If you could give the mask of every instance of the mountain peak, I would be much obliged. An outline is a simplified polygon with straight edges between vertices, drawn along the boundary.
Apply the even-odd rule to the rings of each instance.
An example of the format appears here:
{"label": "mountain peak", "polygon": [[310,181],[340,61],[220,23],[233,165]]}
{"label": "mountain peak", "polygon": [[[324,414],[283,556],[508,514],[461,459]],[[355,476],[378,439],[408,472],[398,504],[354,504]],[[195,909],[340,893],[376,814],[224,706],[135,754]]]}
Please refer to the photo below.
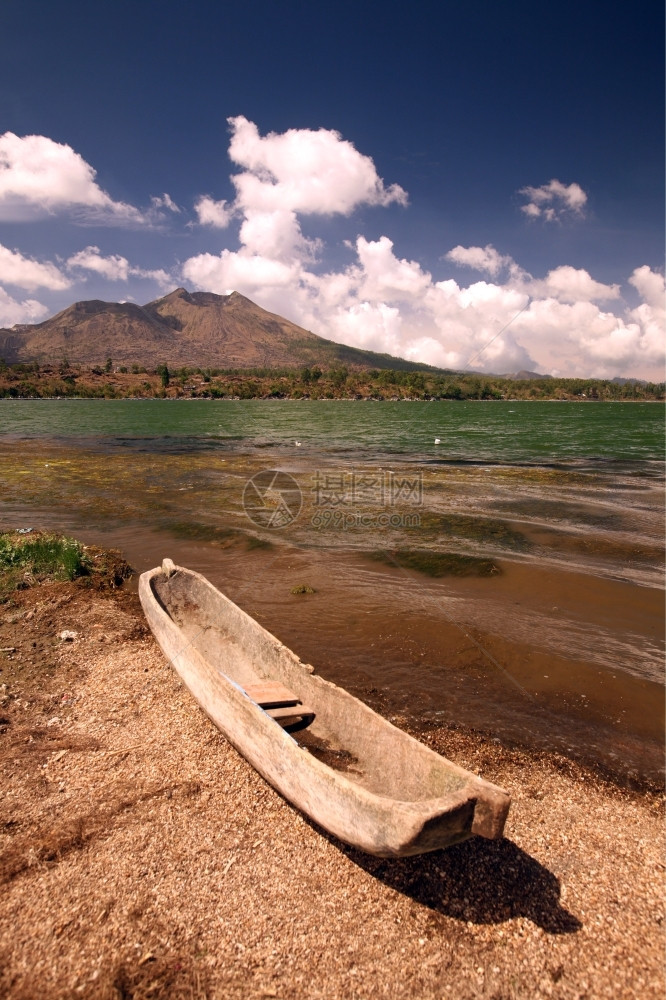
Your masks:
{"label": "mountain peak", "polygon": [[23,325],[17,330],[0,330],[0,355],[8,361],[37,361],[42,364],[59,363],[64,356],[73,363],[96,365],[110,357],[115,365],[137,364],[152,367],[166,363],[173,367],[260,368],[348,365],[355,368],[381,368],[410,369],[428,367],[328,341],[276,314],[267,311],[237,291],[224,295],[201,291],[191,293],[182,286],[143,307],[133,303],[107,303],[97,300],[75,303],[50,319],[34,325]]}
{"label": "mountain peak", "polygon": [[185,287],[179,287],[154,302],[165,302],[175,300],[193,301],[191,295]]}

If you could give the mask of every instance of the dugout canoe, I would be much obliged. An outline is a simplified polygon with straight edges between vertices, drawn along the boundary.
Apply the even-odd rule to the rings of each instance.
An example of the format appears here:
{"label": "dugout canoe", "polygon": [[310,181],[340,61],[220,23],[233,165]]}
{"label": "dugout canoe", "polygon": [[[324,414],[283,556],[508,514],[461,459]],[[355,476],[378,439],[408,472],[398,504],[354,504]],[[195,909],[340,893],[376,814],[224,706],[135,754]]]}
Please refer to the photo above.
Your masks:
{"label": "dugout canoe", "polygon": [[228,740],[276,790],[317,824],[345,842],[371,854],[383,857],[408,856],[443,848],[476,835],[492,839],[501,838],[510,800],[508,793],[451,762],[397,728],[347,692],[322,677],[199,574],[164,560],[163,565],[141,575],[138,591],[146,618],[161,648],[195,699]]}

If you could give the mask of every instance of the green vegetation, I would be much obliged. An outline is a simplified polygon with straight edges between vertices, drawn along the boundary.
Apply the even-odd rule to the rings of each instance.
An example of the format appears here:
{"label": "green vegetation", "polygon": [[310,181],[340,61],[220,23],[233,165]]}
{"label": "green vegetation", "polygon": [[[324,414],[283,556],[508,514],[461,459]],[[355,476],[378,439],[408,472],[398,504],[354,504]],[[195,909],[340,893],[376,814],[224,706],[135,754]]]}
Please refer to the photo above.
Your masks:
{"label": "green vegetation", "polygon": [[369,557],[375,561],[388,565],[417,571],[436,578],[447,576],[472,576],[487,577],[501,573],[500,569],[491,560],[454,553],[444,553],[427,550],[379,550],[367,553]]}
{"label": "green vegetation", "polygon": [[291,589],[291,594],[297,596],[295,595],[313,594],[316,592],[313,588],[305,584],[300,585],[296,586]]}
{"label": "green vegetation", "polygon": [[224,528],[194,521],[169,521],[161,523],[161,527],[167,530],[177,538],[198,541],[213,542],[225,546],[237,540],[243,533],[235,528]]}
{"label": "green vegetation", "polygon": [[448,514],[441,517],[439,525],[441,531],[454,536],[473,540],[483,543],[492,543],[516,551],[524,551],[531,548],[531,543],[523,533],[515,529],[508,523],[500,520],[484,517],[477,517],[470,515]]}
{"label": "green vegetation", "polygon": [[142,398],[284,399],[461,400],[569,400],[584,401],[665,400],[665,384],[634,381],[621,383],[595,379],[548,378],[512,380],[501,377],[420,369],[405,362],[405,369],[380,368],[364,369],[332,359],[331,367],[257,368],[253,369],[184,367],[169,369],[166,362],[149,371],[137,364],[121,366],[115,373],[109,363],[89,368],[64,360],[57,365],[21,364],[6,365],[0,360],[0,398]]}
{"label": "green vegetation", "polygon": [[171,533],[177,538],[212,543],[222,548],[226,548],[243,541],[247,551],[272,548],[272,543],[262,538],[249,534],[242,530],[234,528],[225,528],[195,521],[163,521],[160,526]]}
{"label": "green vegetation", "polygon": [[273,548],[273,544],[266,539],[256,536],[247,534],[246,539],[246,547],[248,551],[259,549],[269,550]]}
{"label": "green vegetation", "polygon": [[12,591],[25,588],[46,579],[57,580],[72,580],[76,577],[89,574],[90,561],[86,556],[82,545],[74,539],[58,535],[38,532],[22,535],[14,532],[0,533],[0,601],[4,601]]}
{"label": "green vegetation", "polygon": [[80,585],[97,589],[113,589],[119,586],[132,575],[132,569],[119,551],[83,545],[75,539],[54,533],[29,529],[25,532],[0,532],[0,603],[6,603],[15,591],[27,589],[37,584],[54,581],[76,581]]}

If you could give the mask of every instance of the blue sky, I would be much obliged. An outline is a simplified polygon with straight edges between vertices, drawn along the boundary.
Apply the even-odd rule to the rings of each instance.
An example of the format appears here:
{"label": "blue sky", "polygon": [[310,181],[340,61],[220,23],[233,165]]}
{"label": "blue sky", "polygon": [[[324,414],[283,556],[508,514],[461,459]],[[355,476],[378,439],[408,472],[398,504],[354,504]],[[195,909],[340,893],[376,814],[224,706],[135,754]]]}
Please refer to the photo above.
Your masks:
{"label": "blue sky", "polygon": [[179,285],[224,293],[236,288],[260,304],[332,339],[450,367],[503,372],[526,368],[557,374],[663,378],[663,148],[663,16],[658,3],[429,2],[308,4],[267,2],[97,3],[6,0],[0,9],[0,325],[39,321],[78,299],[150,301]]}

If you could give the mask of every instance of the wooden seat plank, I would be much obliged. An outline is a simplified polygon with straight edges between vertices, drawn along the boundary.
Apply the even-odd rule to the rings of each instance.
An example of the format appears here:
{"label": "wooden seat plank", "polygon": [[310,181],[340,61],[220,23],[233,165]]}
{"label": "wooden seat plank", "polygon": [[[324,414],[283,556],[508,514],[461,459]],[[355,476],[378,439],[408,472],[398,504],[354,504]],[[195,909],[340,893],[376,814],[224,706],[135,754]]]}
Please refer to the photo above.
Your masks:
{"label": "wooden seat plank", "polygon": [[265,709],[268,715],[281,722],[286,719],[310,716],[311,722],[315,714],[313,710],[299,703],[297,706],[289,707],[278,707]]}
{"label": "wooden seat plank", "polygon": [[315,717],[315,712],[311,709],[301,704],[291,707],[268,708],[264,710],[273,718],[288,732],[292,733],[308,727],[313,721]]}
{"label": "wooden seat plank", "polygon": [[315,717],[315,712],[302,704],[299,698],[278,681],[268,680],[259,683],[246,685],[244,689],[248,696],[289,732],[300,730],[309,726]]}
{"label": "wooden seat plank", "polygon": [[295,705],[299,704],[300,700],[297,696],[278,681],[265,681],[255,684],[246,685],[244,689],[249,696],[254,701],[263,708]]}

